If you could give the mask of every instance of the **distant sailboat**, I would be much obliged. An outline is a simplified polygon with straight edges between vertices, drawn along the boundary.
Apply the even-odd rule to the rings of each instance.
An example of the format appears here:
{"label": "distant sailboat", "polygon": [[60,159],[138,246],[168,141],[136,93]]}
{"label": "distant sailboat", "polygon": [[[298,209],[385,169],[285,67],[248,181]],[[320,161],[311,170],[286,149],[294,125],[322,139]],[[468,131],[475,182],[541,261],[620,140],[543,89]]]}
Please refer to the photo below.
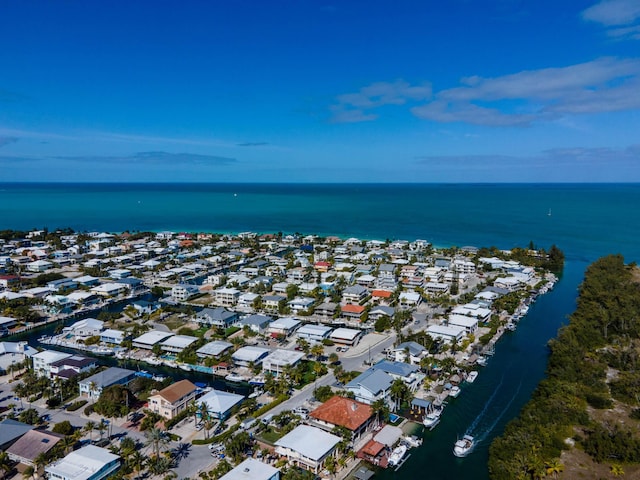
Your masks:
{"label": "distant sailboat", "polygon": [[550,216],[552,215],[551,208],[549,208],[548,213],[547,215]]}

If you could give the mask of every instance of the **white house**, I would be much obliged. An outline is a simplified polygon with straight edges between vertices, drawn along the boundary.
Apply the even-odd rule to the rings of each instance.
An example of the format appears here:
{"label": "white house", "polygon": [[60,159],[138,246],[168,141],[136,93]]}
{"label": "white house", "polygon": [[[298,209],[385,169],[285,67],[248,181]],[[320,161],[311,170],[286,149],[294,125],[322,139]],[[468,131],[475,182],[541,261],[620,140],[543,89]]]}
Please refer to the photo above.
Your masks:
{"label": "white house", "polygon": [[72,356],[72,354],[68,353],[51,350],[44,350],[32,356],[33,362],[33,369],[37,376],[50,377],[51,365],[56,362]]}
{"label": "white house", "polygon": [[92,445],[88,445],[80,449],[70,453],[62,459],[55,462],[45,467],[45,472],[47,473],[50,480],[101,480],[110,476],[120,468],[120,456],[113,454],[109,450]]}
{"label": "white house", "polygon": [[316,342],[320,342],[328,337],[332,330],[330,327],[320,325],[308,324],[299,328],[296,333],[299,338],[307,340]]}
{"label": "white house", "polygon": [[252,458],[247,458],[236,467],[221,477],[220,480],[280,480],[280,471],[275,467]]}
{"label": "white house", "polygon": [[275,452],[280,455],[286,457],[290,463],[311,471],[317,474],[322,469],[327,458],[335,454],[337,445],[341,440],[341,438],[318,428],[306,425],[300,425],[275,442]]}
{"label": "white house", "polygon": [[272,374],[276,377],[278,377],[285,367],[289,366],[293,367],[299,363],[305,355],[303,352],[280,349],[277,349],[264,358],[262,362],[263,372]]}

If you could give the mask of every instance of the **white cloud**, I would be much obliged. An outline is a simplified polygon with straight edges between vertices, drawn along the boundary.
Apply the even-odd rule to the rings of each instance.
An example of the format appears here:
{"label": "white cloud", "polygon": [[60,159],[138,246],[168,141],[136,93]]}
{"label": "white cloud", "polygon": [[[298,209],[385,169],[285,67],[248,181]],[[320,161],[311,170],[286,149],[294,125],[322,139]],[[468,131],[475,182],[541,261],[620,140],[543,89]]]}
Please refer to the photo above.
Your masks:
{"label": "white cloud", "polygon": [[604,0],[583,11],[581,15],[584,20],[590,21],[601,24],[606,28],[606,32],[610,37],[621,40],[624,39],[640,40],[640,1],[636,0]]}
{"label": "white cloud", "polygon": [[340,95],[336,98],[337,103],[329,107],[333,115],[331,120],[335,123],[351,123],[375,120],[379,115],[367,111],[387,105],[405,105],[409,100],[413,102],[430,98],[432,93],[431,86],[426,83],[418,85],[412,85],[400,78],[394,82],[376,82],[362,88],[357,92]]}
{"label": "white cloud", "polygon": [[413,107],[412,112],[418,117],[439,122],[460,122],[492,126],[523,126],[538,121],[552,120],[568,114],[593,113],[640,109],[640,59],[620,59],[607,57],[584,63],[564,67],[525,71],[500,77],[486,78],[475,76],[461,79],[461,86],[437,92],[433,101],[421,106]]}
{"label": "white cloud", "polygon": [[582,17],[586,20],[600,23],[606,26],[628,25],[633,23],[640,18],[640,2],[637,0],[604,0],[588,8],[582,12]]}

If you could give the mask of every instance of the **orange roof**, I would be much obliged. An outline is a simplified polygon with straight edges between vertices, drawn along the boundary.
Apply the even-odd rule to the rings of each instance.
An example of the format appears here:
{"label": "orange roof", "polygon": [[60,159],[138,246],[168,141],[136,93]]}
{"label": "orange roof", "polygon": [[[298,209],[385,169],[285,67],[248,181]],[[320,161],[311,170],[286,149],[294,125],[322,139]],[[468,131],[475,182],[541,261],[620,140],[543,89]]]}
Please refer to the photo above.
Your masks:
{"label": "orange roof", "polygon": [[158,392],[158,395],[162,396],[166,400],[172,404],[192,392],[196,390],[197,388],[193,383],[188,380],[181,380],[169,386]]}
{"label": "orange roof", "polygon": [[351,399],[339,396],[334,396],[322,405],[309,414],[311,417],[334,425],[340,425],[352,431],[356,430],[365,423],[372,417],[373,413],[371,406],[365,404]]}
{"label": "orange roof", "polygon": [[364,306],[356,305],[352,304],[348,304],[341,307],[341,311],[343,312],[354,313],[360,313],[364,312],[365,308]]}
{"label": "orange roof", "polygon": [[329,262],[323,261],[322,261],[315,262],[314,266],[320,266],[327,267],[331,266],[331,263]]}
{"label": "orange roof", "polygon": [[367,455],[374,457],[378,456],[385,447],[385,445],[376,441],[372,439],[362,448],[361,452]]}
{"label": "orange roof", "polygon": [[385,290],[373,290],[372,295],[374,297],[386,298],[390,298],[392,296],[392,292]]}

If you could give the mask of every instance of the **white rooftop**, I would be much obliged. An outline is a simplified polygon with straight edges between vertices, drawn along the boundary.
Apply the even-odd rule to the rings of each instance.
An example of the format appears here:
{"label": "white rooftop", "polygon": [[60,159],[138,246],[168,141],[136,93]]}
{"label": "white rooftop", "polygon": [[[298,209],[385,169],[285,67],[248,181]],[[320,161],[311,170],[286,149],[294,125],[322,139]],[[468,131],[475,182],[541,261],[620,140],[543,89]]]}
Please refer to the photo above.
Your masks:
{"label": "white rooftop", "polygon": [[229,348],[233,347],[233,344],[229,342],[216,340],[218,341],[213,341],[206,344],[200,348],[195,352],[198,354],[215,356],[219,355]]}
{"label": "white rooftop", "polygon": [[86,480],[92,477],[107,465],[120,457],[103,448],[91,445],[88,445],[67,455],[67,456],[57,462],[50,465],[45,469],[48,473],[52,474],[59,478],[63,478],[69,480]]}
{"label": "white rooftop", "polygon": [[58,351],[50,350],[44,350],[34,355],[33,354],[33,358],[40,359],[46,364],[50,364],[60,360],[62,360],[72,356],[72,354]]}
{"label": "white rooftop", "polygon": [[251,346],[242,347],[232,354],[232,359],[236,360],[249,362],[258,360],[270,351],[269,349],[259,347]]}
{"label": "white rooftop", "polygon": [[303,326],[298,330],[298,334],[302,334],[323,335],[331,331],[332,328],[326,326],[320,325],[308,324]]}
{"label": "white rooftop", "polygon": [[293,318],[286,317],[277,319],[270,323],[269,328],[274,329],[278,329],[289,330],[298,326],[301,322]]}
{"label": "white rooftop", "polygon": [[154,345],[164,340],[173,334],[169,332],[165,332],[156,330],[151,331],[147,332],[133,340],[134,343],[137,343],[149,345]]}
{"label": "white rooftop", "polygon": [[361,332],[360,330],[344,328],[337,328],[331,333],[330,337],[333,338],[351,340],[355,339]]}
{"label": "white rooftop", "polygon": [[271,480],[279,471],[277,468],[252,458],[248,458],[232,470],[220,478],[220,480]]}
{"label": "white rooftop", "polygon": [[198,340],[198,338],[193,336],[181,335],[172,335],[167,339],[162,342],[163,347],[164,346],[178,348],[185,348]]}
{"label": "white rooftop", "polygon": [[275,443],[276,447],[282,447],[287,448],[315,461],[322,459],[325,455],[341,441],[341,438],[318,428],[305,425],[300,425]]}
{"label": "white rooftop", "polygon": [[213,389],[198,400],[199,404],[205,403],[209,411],[220,415],[223,414],[242,401],[244,397],[240,395],[229,392],[221,391]]}
{"label": "white rooftop", "polygon": [[302,352],[291,350],[277,349],[270,354],[263,360],[263,364],[266,368],[281,367],[294,364],[300,360],[306,355]]}

